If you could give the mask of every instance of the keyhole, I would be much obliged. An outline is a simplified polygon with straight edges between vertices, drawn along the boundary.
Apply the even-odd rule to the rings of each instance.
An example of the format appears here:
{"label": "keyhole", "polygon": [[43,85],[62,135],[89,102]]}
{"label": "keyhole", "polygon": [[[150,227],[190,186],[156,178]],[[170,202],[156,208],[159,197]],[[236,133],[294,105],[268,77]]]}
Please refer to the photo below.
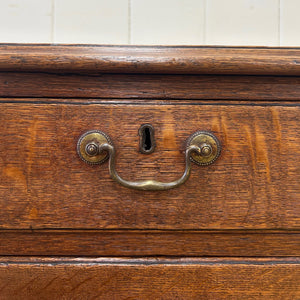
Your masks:
{"label": "keyhole", "polygon": [[150,130],[147,126],[144,130],[145,140],[144,144],[144,148],[147,152],[148,151],[151,149],[152,145],[150,134]]}
{"label": "keyhole", "polygon": [[154,132],[154,128],[149,124],[144,124],[140,127],[139,131],[140,139],[140,152],[145,154],[149,154],[153,152],[155,148]]}

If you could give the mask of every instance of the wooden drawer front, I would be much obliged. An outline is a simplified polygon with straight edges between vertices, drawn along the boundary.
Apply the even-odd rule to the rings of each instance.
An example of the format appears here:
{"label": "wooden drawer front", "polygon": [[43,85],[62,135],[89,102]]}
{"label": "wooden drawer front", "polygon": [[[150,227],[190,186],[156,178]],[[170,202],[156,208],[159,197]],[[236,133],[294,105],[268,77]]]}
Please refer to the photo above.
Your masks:
{"label": "wooden drawer front", "polygon": [[[139,102],[128,104],[92,104],[75,102],[67,104],[52,103],[46,104],[32,103],[2,103],[0,114],[1,123],[0,148],[0,217],[2,229],[54,228],[109,229],[300,229],[300,125],[300,110],[297,103],[289,106],[265,104],[245,105],[207,105],[195,102],[181,105],[171,104],[156,105]],[[109,177],[107,163],[93,167],[80,160],[76,152],[76,144],[80,135],[91,129],[100,129],[111,137],[117,151],[117,170],[122,177],[132,180],[154,179],[164,181],[171,181],[180,177],[184,169],[184,151],[187,138],[198,129],[212,131],[221,141],[223,148],[220,158],[212,165],[204,167],[193,164],[191,177],[183,186],[169,191],[136,191],[120,186]],[[138,152],[139,141],[138,130],[143,123],[151,123],[155,130],[156,148],[154,153],[147,155]]]}
{"label": "wooden drawer front", "polygon": [[1,299],[122,299],[241,299],[300,299],[300,263],[299,259],[242,259],[178,259],[174,260],[142,259],[131,260],[127,259],[72,259],[2,258],[0,264]]}

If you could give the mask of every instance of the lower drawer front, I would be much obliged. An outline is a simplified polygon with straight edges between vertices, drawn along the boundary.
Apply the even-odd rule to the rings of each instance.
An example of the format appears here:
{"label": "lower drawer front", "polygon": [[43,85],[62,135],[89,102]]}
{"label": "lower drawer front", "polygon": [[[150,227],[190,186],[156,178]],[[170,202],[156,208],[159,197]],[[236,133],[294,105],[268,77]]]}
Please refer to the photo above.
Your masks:
{"label": "lower drawer front", "polygon": [[72,259],[64,258],[60,259],[42,258],[0,258],[1,299],[300,299],[300,260],[290,258],[285,260],[281,259],[180,259],[171,260],[149,259]]}
{"label": "lower drawer front", "polygon": [[[2,129],[0,137],[0,225],[2,229],[157,229],[173,230],[178,229],[215,229],[288,229],[295,230],[300,228],[300,125],[300,107],[295,104],[290,106],[261,104],[251,105],[206,105],[202,103],[157,105],[140,102],[131,104],[91,104],[74,102],[69,104],[40,104],[28,101],[28,103],[1,103],[0,117]],[[137,191],[121,186],[110,178],[107,163],[92,166],[82,162],[76,152],[76,144],[81,134],[92,129],[101,130],[110,136],[116,150],[116,164],[119,174],[129,181],[152,179],[168,182],[178,179],[184,170],[184,150],[188,137],[199,129],[213,132],[222,143],[222,152],[218,160],[209,166],[192,165],[191,178],[180,187],[167,191]],[[140,125],[150,123],[155,131],[156,151],[147,155],[139,152],[140,139],[138,133]]]}

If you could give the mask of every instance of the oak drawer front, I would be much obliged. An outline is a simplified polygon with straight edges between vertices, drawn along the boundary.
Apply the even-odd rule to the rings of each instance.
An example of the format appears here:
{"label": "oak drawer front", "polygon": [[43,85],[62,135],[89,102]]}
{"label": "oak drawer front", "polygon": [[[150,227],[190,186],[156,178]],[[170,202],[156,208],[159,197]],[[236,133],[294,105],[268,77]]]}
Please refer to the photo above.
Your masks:
{"label": "oak drawer front", "polygon": [[21,258],[7,257],[0,260],[1,299],[73,299],[78,297],[82,299],[127,299],[131,297],[135,299],[298,299],[300,295],[299,281],[300,277],[300,264],[299,259],[247,259],[243,258],[235,259],[131,259],[45,258]]}
{"label": "oak drawer front", "polygon": [[[155,105],[142,103],[122,104],[35,104],[30,103],[2,103],[0,115],[2,127],[0,138],[0,217],[2,229],[78,228],[83,229],[300,229],[300,223],[300,147],[300,110],[296,103],[290,106],[261,104],[253,105],[206,105],[197,103],[178,105],[173,104]],[[121,176],[129,180],[148,179],[171,181],[180,177],[184,169],[184,151],[187,138],[197,130],[207,130],[212,132],[221,140],[222,150],[220,158],[212,165],[203,167],[193,164],[191,176],[183,186],[167,191],[136,191],[120,186],[109,177],[107,163],[91,167],[80,160],[76,152],[76,144],[80,135],[91,129],[98,129],[108,134],[114,143],[117,153],[117,169]],[[139,127],[147,122],[155,128],[156,150],[149,155],[139,153]]]}

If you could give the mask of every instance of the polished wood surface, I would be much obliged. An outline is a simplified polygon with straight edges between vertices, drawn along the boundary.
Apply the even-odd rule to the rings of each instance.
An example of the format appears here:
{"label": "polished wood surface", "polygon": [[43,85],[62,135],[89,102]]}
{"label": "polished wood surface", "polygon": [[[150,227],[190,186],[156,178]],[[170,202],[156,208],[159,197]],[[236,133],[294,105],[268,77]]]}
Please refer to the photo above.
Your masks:
{"label": "polished wood surface", "polygon": [[[2,103],[0,115],[3,125],[0,140],[0,151],[7,154],[1,157],[0,190],[2,200],[0,207],[1,229],[51,228],[104,229],[291,229],[300,229],[300,185],[299,159],[300,149],[299,106],[203,105],[187,105],[107,104],[48,104],[30,103]],[[197,130],[210,130],[220,139],[223,148],[220,158],[212,165],[204,167],[193,165],[190,179],[182,186],[174,190],[158,192],[135,191],[119,185],[110,179],[107,163],[99,166],[90,166],[81,161],[76,152],[76,144],[80,135],[91,129],[100,129],[111,137],[117,152],[117,169],[122,177],[128,180],[141,180],[152,179],[168,182],[180,177],[184,169],[184,151],[187,138]],[[156,148],[154,153],[147,155],[139,153],[139,127],[145,123],[149,123],[155,128]]]}
{"label": "polished wood surface", "polygon": [[105,257],[114,256],[124,257],[129,256],[134,257],[153,256],[176,257],[195,257],[199,256],[212,257],[214,256],[219,257],[225,256],[236,257],[257,257],[262,256],[267,257],[274,256],[287,257],[300,255],[300,231],[272,230],[265,231],[259,230],[239,230],[229,231],[223,230],[213,231],[197,230],[199,231],[187,230],[76,230],[72,229],[68,230],[61,229],[59,230],[0,230],[0,255],[27,255],[37,256],[41,255],[58,256],[101,256]]}
{"label": "polished wood surface", "polygon": [[150,101],[154,99],[156,102],[167,99],[171,100],[175,99],[180,100],[218,100],[222,101],[226,100],[267,101],[299,101],[300,97],[300,77],[292,76],[281,77],[277,76],[238,76],[220,75],[216,76],[212,75],[207,76],[201,75],[171,75],[127,74],[102,74],[98,76],[70,74],[60,74],[0,72],[0,97],[27,97],[32,98],[41,97],[40,101],[47,102],[49,97],[61,101],[65,99],[74,102],[79,98],[81,99],[88,98],[87,102],[94,102],[100,99],[121,99],[125,101],[133,98],[139,101],[145,100]]}
{"label": "polished wood surface", "polygon": [[[226,47],[170,47],[55,45],[2,45],[0,52],[0,299],[226,299],[300,299],[300,108],[300,48]],[[135,191],[120,186],[109,177],[107,163],[99,166],[89,166],[80,160],[76,152],[76,144],[80,135],[91,129],[102,130],[111,137],[117,152],[117,171],[127,180],[152,179],[169,182],[180,177],[184,169],[184,152],[187,138],[197,130],[210,130],[221,140],[222,155],[213,165],[205,167],[193,165],[190,179],[180,187],[169,191],[151,192]],[[150,155],[140,154],[138,129],[147,122],[155,128],[156,150]]]}
{"label": "polished wood surface", "polygon": [[191,47],[179,46],[175,47],[169,46],[104,46],[70,45],[8,45],[0,45],[0,70],[5,71],[31,72],[78,73],[117,73],[180,74],[202,74],[269,75],[300,76],[300,48],[234,47]]}
{"label": "polished wood surface", "polygon": [[172,260],[162,259],[86,259],[21,258],[5,257],[0,262],[1,299],[110,299],[238,299],[300,299],[300,268],[299,259],[292,258],[286,259],[228,259],[224,258],[218,259],[176,259]]}

